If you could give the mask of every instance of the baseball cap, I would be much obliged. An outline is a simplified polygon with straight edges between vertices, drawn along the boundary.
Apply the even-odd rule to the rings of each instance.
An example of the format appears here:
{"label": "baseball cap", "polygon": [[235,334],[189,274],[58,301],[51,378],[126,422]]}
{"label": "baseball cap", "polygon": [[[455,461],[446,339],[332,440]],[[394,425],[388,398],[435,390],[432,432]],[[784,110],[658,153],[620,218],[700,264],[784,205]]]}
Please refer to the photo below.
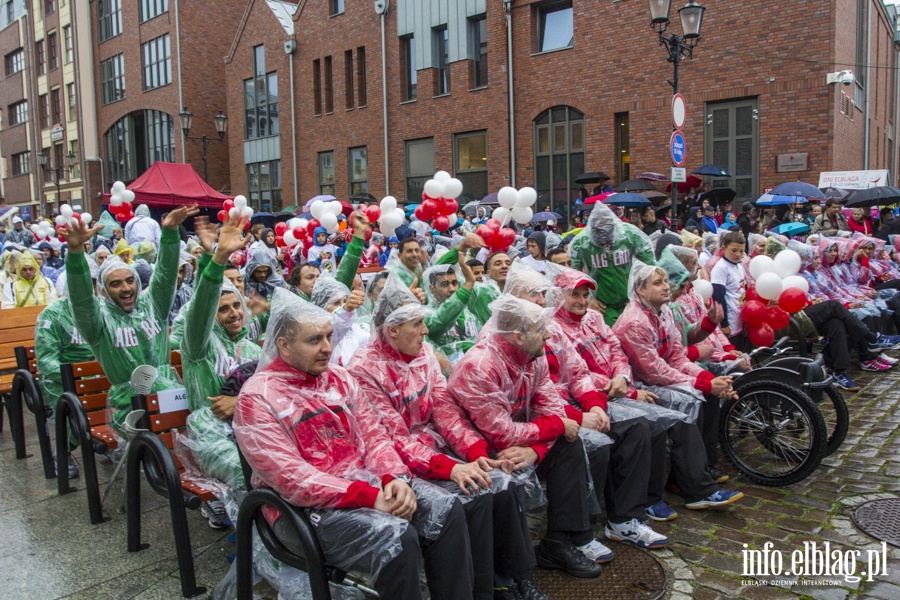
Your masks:
{"label": "baseball cap", "polygon": [[595,290],[596,288],[596,284],[593,279],[584,274],[574,270],[575,269],[567,269],[556,277],[555,281],[555,285],[562,289],[575,289],[583,285],[587,285],[590,289]]}
{"label": "baseball cap", "polygon": [[16,216],[12,218],[12,223],[15,224],[19,223],[23,223],[22,217]]}
{"label": "baseball cap", "polygon": [[749,201],[745,201],[742,205],[742,212],[750,212],[753,208],[753,204]]}

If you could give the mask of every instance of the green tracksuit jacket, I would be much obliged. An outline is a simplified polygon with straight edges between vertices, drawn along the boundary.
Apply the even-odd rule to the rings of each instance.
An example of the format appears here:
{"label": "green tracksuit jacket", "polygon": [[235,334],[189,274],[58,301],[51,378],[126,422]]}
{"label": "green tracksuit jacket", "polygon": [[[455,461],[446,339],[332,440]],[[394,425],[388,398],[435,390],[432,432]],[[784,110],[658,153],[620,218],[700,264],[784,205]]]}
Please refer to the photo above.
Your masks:
{"label": "green tracksuit jacket", "polygon": [[[402,281],[408,286],[412,285],[413,281],[418,279],[416,287],[423,288],[422,273],[414,273],[400,262],[389,270],[399,276]],[[458,252],[451,250],[440,257],[436,264],[456,264],[458,257]]]}
{"label": "green tracksuit jacket", "polygon": [[56,401],[63,392],[60,364],[75,363],[95,360],[91,349],[76,328],[70,301],[66,296],[49,304],[37,317],[35,329],[35,351],[40,387],[45,405],[55,408]]}
{"label": "green tracksuit jacket", "polygon": [[429,306],[430,310],[426,316],[425,321],[429,331],[428,337],[436,349],[440,351],[455,363],[474,343],[481,328],[475,316],[468,310],[467,305],[473,296],[472,292],[464,288],[460,288],[441,305],[436,305],[432,302]]}

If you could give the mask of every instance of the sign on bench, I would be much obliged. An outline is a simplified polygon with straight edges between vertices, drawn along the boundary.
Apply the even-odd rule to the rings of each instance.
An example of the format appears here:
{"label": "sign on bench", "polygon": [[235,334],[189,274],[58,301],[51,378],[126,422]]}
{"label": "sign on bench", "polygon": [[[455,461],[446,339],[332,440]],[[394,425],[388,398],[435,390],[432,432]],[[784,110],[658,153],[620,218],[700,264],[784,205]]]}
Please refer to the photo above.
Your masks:
{"label": "sign on bench", "polygon": [[188,410],[188,404],[186,390],[183,388],[178,388],[174,389],[157,391],[157,396],[159,411],[162,414],[181,411]]}

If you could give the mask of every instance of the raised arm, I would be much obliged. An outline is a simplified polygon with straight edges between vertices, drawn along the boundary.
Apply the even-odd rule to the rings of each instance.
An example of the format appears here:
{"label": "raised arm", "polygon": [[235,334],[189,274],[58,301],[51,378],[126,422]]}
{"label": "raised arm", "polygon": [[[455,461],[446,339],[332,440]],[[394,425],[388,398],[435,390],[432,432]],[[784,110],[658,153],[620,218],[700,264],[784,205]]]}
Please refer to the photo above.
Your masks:
{"label": "raised arm", "polygon": [[353,236],[349,242],[335,274],[335,279],[351,289],[353,288],[353,282],[356,277],[362,254],[366,237],[371,228],[367,217],[363,213],[355,212],[352,215]]}
{"label": "raised arm", "polygon": [[178,266],[180,254],[180,241],[179,226],[186,218],[198,214],[199,210],[195,204],[191,206],[182,206],[168,213],[162,225],[162,232],[157,264],[150,282],[148,293],[156,315],[163,320],[167,319],[173,303],[177,285]]}
{"label": "raised arm", "polygon": [[89,228],[80,221],[76,220],[73,225],[67,225],[65,236],[68,248],[66,263],[67,283],[71,306],[79,309],[72,311],[76,326],[79,332],[89,345],[93,345],[99,341],[103,333],[101,307],[95,295],[89,267],[84,255],[84,243],[92,238],[96,233],[105,227],[102,223]]}

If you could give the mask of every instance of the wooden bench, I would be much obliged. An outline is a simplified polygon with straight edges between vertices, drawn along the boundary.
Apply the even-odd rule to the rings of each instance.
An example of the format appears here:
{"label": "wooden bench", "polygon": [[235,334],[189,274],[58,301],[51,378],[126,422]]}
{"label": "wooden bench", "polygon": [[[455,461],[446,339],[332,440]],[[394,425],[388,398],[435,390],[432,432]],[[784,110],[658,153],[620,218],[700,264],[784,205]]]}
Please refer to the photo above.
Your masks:
{"label": "wooden bench", "polygon": [[26,453],[24,430],[24,407],[28,408],[34,415],[43,468],[46,480],[55,478],[55,472],[50,440],[47,429],[47,420],[52,414],[50,409],[45,405],[38,381],[37,364],[34,345],[30,346],[19,346],[14,349],[18,368],[14,374],[7,404],[10,422],[10,429],[14,440],[16,459],[23,459],[31,456]]}
{"label": "wooden bench", "polygon": [[[34,329],[37,317],[46,306],[29,307],[6,309],[0,311],[0,361],[0,398],[8,396],[12,390],[12,384],[15,372],[19,368],[14,349],[19,346],[34,346]],[[3,416],[0,410],[0,431],[2,431]]]}

